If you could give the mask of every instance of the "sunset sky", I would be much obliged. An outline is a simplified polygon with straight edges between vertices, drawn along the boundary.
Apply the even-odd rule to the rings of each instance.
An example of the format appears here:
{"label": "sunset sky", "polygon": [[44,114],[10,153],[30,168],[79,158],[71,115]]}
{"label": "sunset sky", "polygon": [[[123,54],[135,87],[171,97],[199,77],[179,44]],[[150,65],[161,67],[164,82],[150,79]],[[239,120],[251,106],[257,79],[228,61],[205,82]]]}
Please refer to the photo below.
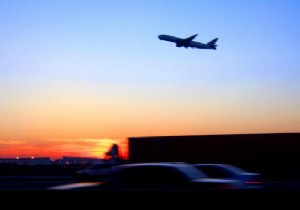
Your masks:
{"label": "sunset sky", "polygon": [[[264,133],[300,132],[300,1],[294,0],[163,0],[0,0],[0,158],[35,156],[57,158],[64,156],[83,156],[102,157],[113,143],[119,143],[123,157],[127,154],[127,138],[141,136]],[[174,43],[159,40],[157,35],[166,34],[184,38],[198,33],[194,41],[206,43],[218,36],[217,50],[208,50],[177,48]]]}

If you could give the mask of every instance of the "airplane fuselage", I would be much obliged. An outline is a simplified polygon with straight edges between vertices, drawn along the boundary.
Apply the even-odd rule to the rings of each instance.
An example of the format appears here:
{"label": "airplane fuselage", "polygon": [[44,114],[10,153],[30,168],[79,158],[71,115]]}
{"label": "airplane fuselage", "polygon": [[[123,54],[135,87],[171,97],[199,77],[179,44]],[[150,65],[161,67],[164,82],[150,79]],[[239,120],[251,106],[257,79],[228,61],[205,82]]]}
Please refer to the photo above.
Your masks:
{"label": "airplane fuselage", "polygon": [[217,38],[206,44],[200,42],[192,41],[196,36],[196,35],[190,37],[185,39],[179,38],[174,36],[166,35],[160,35],[157,37],[161,40],[172,42],[174,42],[175,43],[177,47],[182,47],[189,48],[187,47],[202,49],[216,49],[216,47],[215,43],[218,39]]}
{"label": "airplane fuselage", "polygon": [[193,47],[201,49],[216,49],[214,48],[213,47],[206,44],[200,43],[201,42],[191,41],[190,43],[190,47]]}

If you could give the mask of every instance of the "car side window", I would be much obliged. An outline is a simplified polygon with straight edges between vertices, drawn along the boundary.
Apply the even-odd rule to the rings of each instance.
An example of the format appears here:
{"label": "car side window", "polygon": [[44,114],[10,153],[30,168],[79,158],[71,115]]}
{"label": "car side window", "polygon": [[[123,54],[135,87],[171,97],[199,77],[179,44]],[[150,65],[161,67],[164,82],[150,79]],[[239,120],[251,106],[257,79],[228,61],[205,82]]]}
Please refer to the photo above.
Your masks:
{"label": "car side window", "polygon": [[157,166],[159,167],[153,167],[151,171],[152,177],[152,182],[155,184],[159,184],[164,185],[162,184],[169,185],[177,185],[185,181],[185,177],[182,175],[180,171],[175,169],[176,168],[168,167],[161,167]]}
{"label": "car side window", "polygon": [[209,177],[214,178],[226,178],[231,176],[231,174],[227,171],[220,168],[214,167],[200,167],[199,169],[206,173]]}

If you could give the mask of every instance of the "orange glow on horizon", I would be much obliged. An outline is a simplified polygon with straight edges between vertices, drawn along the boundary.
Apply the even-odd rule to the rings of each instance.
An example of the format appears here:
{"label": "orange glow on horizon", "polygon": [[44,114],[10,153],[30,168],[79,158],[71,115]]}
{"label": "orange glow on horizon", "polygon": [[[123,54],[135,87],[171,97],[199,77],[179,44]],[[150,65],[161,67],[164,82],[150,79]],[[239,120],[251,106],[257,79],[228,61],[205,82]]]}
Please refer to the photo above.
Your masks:
{"label": "orange glow on horizon", "polygon": [[36,142],[28,141],[16,141],[10,140],[6,141],[4,140],[0,140],[1,149],[0,152],[0,158],[26,158],[48,157],[51,159],[59,159],[65,156],[84,157],[101,158],[105,158],[106,152],[108,152],[110,148],[113,144],[117,144],[119,147],[119,153],[120,157],[124,159],[128,159],[128,144],[127,139],[123,140],[105,139],[54,139],[50,140],[44,140]]}

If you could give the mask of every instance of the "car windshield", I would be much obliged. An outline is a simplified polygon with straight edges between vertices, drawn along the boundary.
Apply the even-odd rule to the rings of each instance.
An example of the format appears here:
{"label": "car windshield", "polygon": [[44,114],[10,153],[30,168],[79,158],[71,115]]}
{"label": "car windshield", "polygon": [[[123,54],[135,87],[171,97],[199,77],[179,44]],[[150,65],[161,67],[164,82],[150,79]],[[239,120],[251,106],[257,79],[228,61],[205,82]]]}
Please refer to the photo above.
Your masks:
{"label": "car windshield", "polygon": [[232,165],[224,165],[223,167],[228,169],[229,170],[234,171],[236,173],[249,173],[247,171]]}
{"label": "car windshield", "polygon": [[208,176],[203,172],[192,166],[188,165],[184,165],[179,167],[181,171],[182,170],[186,176],[189,176],[187,177],[191,179],[208,178]]}
{"label": "car windshield", "polygon": [[248,172],[242,169],[231,165],[225,164],[196,164],[195,166],[199,169],[203,171],[205,173],[210,177],[215,178],[224,178],[229,177],[236,176],[240,174],[248,173]]}

